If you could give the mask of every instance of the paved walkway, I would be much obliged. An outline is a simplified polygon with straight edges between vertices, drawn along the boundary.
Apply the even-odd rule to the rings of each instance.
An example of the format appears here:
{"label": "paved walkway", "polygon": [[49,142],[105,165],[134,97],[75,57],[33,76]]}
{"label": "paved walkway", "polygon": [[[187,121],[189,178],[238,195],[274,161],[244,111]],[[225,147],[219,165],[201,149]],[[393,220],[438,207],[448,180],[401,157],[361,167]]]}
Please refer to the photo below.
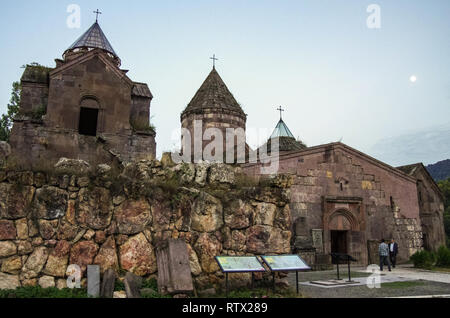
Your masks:
{"label": "paved walkway", "polygon": [[[398,297],[403,298],[407,297],[422,298],[448,298],[450,294],[450,273],[435,272],[415,269],[410,265],[400,265],[391,272],[386,270],[380,273],[380,288],[370,288],[366,285],[368,276],[373,273],[365,267],[352,267],[352,280],[357,282],[356,284],[348,285],[323,286],[311,284],[310,281],[330,281],[336,279],[336,270],[327,271],[305,272],[299,274],[300,286],[300,290],[303,296],[310,298],[392,298]],[[288,277],[291,285],[295,287],[295,273],[290,273]],[[407,282],[405,281],[417,282],[410,285],[406,284],[382,284],[392,282]],[[342,272],[341,278],[347,279],[347,272]],[[371,280],[376,284],[379,282]]]}
{"label": "paved walkway", "polygon": [[[450,273],[431,271],[422,270],[413,268],[412,265],[399,265],[391,272],[387,271],[386,269],[382,272],[383,276],[387,277],[394,276],[399,276],[411,280],[424,280],[450,284]],[[352,269],[357,272],[370,272],[366,268]]]}
{"label": "paved walkway", "polygon": [[[332,285],[326,286],[328,285],[323,285],[315,284],[311,282],[304,282],[300,283],[300,285],[311,286],[325,288],[339,288],[357,286],[367,286],[368,282],[368,277],[361,277],[357,278],[352,278],[353,284],[342,284]],[[384,283],[403,282],[417,280],[419,279],[414,279],[397,275],[383,275],[383,273],[380,277],[380,281],[379,282],[380,284]]]}

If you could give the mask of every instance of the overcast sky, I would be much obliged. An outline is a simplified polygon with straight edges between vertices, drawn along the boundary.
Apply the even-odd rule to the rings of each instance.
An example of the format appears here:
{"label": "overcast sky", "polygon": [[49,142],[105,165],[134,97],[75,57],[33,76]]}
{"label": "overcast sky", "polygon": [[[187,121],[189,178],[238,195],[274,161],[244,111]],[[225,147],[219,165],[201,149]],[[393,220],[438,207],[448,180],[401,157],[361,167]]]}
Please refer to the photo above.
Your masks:
{"label": "overcast sky", "polygon": [[[35,62],[54,67],[54,62],[95,20],[94,9],[104,12],[99,19],[100,25],[122,61],[122,68],[131,70],[128,74],[133,81],[147,82],[154,96],[151,109],[152,121],[157,129],[158,155],[173,148],[172,132],[180,127],[180,115],[210,71],[212,64],[210,58],[214,53],[218,57],[217,70],[248,116],[247,127],[253,129],[265,129],[268,137],[276,124],[280,114],[275,109],[281,105],[285,108],[284,118],[293,134],[311,146],[342,140],[346,144],[395,165],[421,161],[428,163],[448,158],[450,142],[436,144],[434,156],[417,155],[413,157],[403,151],[403,157],[394,161],[391,154],[376,145],[385,140],[393,141],[436,128],[450,138],[450,0],[424,0],[351,0],[239,1],[235,0],[145,1],[64,1],[58,0],[20,1],[1,2],[0,36],[1,42],[0,112],[4,112],[10,97],[11,83],[20,78],[23,64]],[[81,25],[79,29],[67,27],[67,6],[77,4],[81,9]],[[381,29],[367,27],[368,7],[377,3],[381,9]],[[417,147],[423,148],[430,140],[419,138]],[[385,148],[391,151],[401,151],[395,146]],[[414,75],[418,79],[414,83],[409,79]]]}

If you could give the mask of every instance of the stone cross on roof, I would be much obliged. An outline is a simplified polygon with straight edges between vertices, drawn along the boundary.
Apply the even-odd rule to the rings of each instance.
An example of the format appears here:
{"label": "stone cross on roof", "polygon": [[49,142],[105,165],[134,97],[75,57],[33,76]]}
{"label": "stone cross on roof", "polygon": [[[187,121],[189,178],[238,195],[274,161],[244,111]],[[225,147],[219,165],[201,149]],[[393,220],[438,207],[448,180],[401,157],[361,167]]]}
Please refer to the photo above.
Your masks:
{"label": "stone cross on roof", "polygon": [[215,53],[212,58],[211,56],[210,59],[214,60],[213,61],[213,69],[215,69],[215,62],[220,59],[216,58]]}
{"label": "stone cross on roof", "polygon": [[95,11],[92,12],[96,14],[96,22],[98,22],[98,18],[99,14],[101,14],[103,13],[98,10],[100,9],[98,9]]}
{"label": "stone cross on roof", "polygon": [[282,112],[286,111],[283,109],[282,110],[282,106],[280,106],[280,107],[276,109],[279,111],[280,111],[280,119],[282,119]]}

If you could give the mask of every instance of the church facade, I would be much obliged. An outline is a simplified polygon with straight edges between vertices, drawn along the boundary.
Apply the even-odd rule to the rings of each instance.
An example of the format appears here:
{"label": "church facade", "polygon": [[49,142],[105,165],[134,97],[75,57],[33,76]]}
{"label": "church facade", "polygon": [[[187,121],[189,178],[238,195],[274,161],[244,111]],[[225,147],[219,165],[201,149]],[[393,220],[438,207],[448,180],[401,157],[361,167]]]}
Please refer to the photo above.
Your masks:
{"label": "church facade", "polygon": [[120,68],[121,62],[99,25],[96,21],[79,39],[64,52],[63,59],[56,59],[56,68],[48,68],[37,65],[27,65],[21,80],[22,90],[20,112],[14,123],[10,140],[14,157],[18,160],[25,160],[29,163],[48,161],[52,162],[62,157],[86,160],[90,162],[108,162],[117,157],[121,160],[155,157],[156,152],[155,133],[149,123],[150,113],[150,104],[153,97],[147,84],[134,82],[126,75],[127,71]]}
{"label": "church facade", "polygon": [[[279,162],[277,173],[290,174],[293,178],[293,184],[290,190],[290,207],[292,219],[292,245],[293,252],[300,254],[311,264],[319,266],[331,263],[330,253],[343,253],[352,255],[362,265],[378,263],[378,246],[382,238],[390,241],[393,237],[399,244],[399,261],[407,261],[412,254],[424,247],[433,251],[445,243],[445,235],[443,223],[443,196],[436,184],[426,171],[422,164],[396,168],[390,166],[340,142],[310,147],[295,138],[284,121],[281,118],[268,142],[255,151],[275,156]],[[212,118],[216,127],[242,127],[245,131],[245,122],[242,117],[234,120],[228,109],[236,109],[240,114],[244,113],[222,81],[214,68],[205,83],[211,82],[211,76],[220,79],[220,85],[203,85],[182,115],[182,127],[193,131],[192,120],[186,120],[186,113],[192,113],[191,104],[195,104],[195,118],[208,124]],[[259,161],[252,163],[248,161],[240,166],[245,174],[257,178],[264,177],[261,172],[263,164]],[[211,106],[221,100],[220,106],[215,108],[215,114],[211,116]],[[279,151],[271,154],[271,143],[278,145]]]}

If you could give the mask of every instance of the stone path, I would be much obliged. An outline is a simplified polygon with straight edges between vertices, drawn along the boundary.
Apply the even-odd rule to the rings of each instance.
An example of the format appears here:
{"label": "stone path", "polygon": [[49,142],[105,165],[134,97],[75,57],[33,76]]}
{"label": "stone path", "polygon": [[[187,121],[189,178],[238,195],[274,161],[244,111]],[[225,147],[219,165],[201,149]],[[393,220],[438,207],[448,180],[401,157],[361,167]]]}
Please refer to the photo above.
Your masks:
{"label": "stone path", "polygon": [[[352,280],[357,282],[356,284],[340,286],[320,286],[311,284],[311,281],[330,281],[336,279],[336,270],[332,271],[327,271],[307,272],[299,274],[300,290],[303,296],[310,298],[405,298],[448,298],[450,294],[450,273],[433,272],[415,269],[410,265],[402,265],[390,272],[386,270],[380,273],[381,283],[400,282],[418,282],[411,285],[387,286],[382,285],[381,288],[368,288],[366,284],[367,278],[372,273],[366,270],[368,268],[358,267],[352,268]],[[288,278],[292,288],[295,288],[295,273],[290,273]],[[346,272],[340,278],[347,279]]]}
{"label": "stone path", "polygon": [[[413,268],[412,265],[400,265],[391,272],[385,271],[381,272],[388,277],[395,276],[400,276],[406,278],[410,280],[424,280],[450,284],[450,273],[439,272],[423,270]],[[355,269],[356,272],[368,273],[367,269]]]}
{"label": "stone path", "polygon": [[[350,284],[345,284],[346,280],[344,280],[342,284],[330,285],[323,285],[315,284],[312,282],[304,282],[300,283],[300,285],[304,285],[317,287],[324,288],[341,288],[345,287],[362,286],[367,286],[367,282],[368,278],[366,277],[358,277],[360,278],[355,278],[351,279],[356,283]],[[404,282],[407,281],[420,280],[418,279],[413,279],[401,276],[381,274],[380,277],[380,283]]]}

